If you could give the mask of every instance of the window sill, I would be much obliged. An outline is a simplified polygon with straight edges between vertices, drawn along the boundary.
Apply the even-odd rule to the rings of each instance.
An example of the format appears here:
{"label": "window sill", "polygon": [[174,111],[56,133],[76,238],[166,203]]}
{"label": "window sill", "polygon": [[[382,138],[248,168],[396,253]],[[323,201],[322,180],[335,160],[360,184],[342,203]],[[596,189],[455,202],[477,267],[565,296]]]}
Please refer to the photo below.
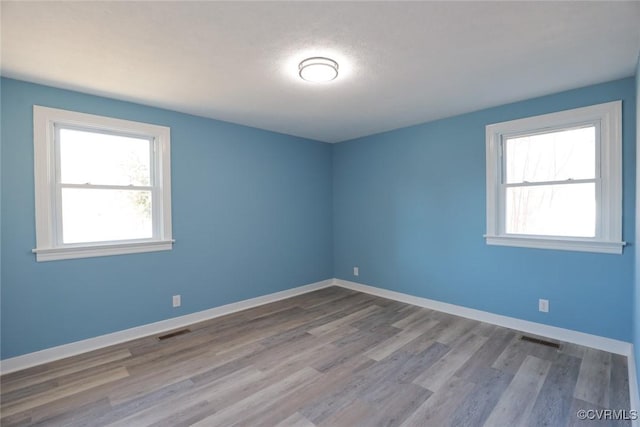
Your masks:
{"label": "window sill", "polygon": [[615,242],[576,239],[556,238],[548,238],[521,236],[495,236],[485,235],[487,245],[493,245],[519,247],[571,251],[590,252],[616,254],[622,254],[626,241]]}
{"label": "window sill", "polygon": [[175,240],[165,240],[163,241],[155,241],[133,242],[84,246],[69,246],[54,248],[36,248],[31,251],[36,254],[37,262],[82,258],[107,256],[160,251],[171,250]]}

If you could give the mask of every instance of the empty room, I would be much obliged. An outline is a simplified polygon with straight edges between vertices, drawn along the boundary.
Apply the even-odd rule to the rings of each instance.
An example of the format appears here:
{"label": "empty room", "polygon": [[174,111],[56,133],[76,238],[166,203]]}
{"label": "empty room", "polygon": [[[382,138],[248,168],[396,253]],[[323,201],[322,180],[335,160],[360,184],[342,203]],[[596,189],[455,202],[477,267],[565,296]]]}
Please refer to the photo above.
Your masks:
{"label": "empty room", "polygon": [[0,426],[436,426],[640,426],[640,250],[640,178],[637,174],[640,112],[640,1],[352,1],[0,1]]}

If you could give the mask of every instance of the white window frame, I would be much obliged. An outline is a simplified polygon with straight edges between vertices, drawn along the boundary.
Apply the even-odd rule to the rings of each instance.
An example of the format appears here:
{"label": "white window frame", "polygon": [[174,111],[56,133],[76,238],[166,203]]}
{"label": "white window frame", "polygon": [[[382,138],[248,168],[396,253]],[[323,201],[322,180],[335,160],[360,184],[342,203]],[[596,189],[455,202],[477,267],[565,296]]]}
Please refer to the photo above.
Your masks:
{"label": "white window frame", "polygon": [[[622,239],[622,101],[615,101],[606,103],[493,124],[486,126],[486,201],[487,219],[485,236],[487,245],[497,245],[533,248],[621,254],[625,243]],[[593,124],[596,129],[596,159],[598,159],[596,178],[596,235],[592,238],[566,237],[513,234],[505,233],[505,220],[506,206],[505,202],[506,188],[504,184],[503,146],[506,138],[534,133],[572,128]]]}
{"label": "white window frame", "polygon": [[[36,220],[36,247],[33,251],[38,262],[69,259],[171,250],[173,245],[171,214],[170,128],[161,126],[33,105],[34,145],[35,214]],[[59,159],[56,159],[56,128],[62,126],[107,133],[122,134],[149,139],[152,145],[152,189],[153,205],[152,209],[153,235],[150,239],[121,240],[108,242],[63,244],[59,222],[61,214],[58,199],[58,185],[56,177]]]}

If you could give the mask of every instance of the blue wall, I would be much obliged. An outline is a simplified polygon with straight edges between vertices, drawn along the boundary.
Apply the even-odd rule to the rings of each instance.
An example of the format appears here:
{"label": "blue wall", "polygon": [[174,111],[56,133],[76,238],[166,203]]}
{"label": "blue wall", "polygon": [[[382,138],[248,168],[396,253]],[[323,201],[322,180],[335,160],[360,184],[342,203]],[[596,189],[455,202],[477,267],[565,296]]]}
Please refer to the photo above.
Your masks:
{"label": "blue wall", "polygon": [[[631,341],[634,248],[635,172],[635,91],[633,78],[616,81],[481,111],[341,143],[334,147],[334,270],[337,278],[355,281],[396,291],[537,322],[627,341]],[[485,245],[485,125],[492,123],[610,101],[623,99],[624,213],[623,238],[630,243],[622,255],[599,254],[491,246]],[[546,314],[538,312],[538,298],[550,299],[550,312]],[[359,277],[352,276],[352,266],[360,266]]]}
{"label": "blue wall", "polygon": [[[3,78],[1,82],[2,122],[2,270],[1,307],[2,359],[306,284],[332,277],[332,231],[331,145],[203,118]],[[166,252],[36,263],[31,250],[35,245],[32,108],[34,104],[169,126],[172,134],[172,185],[174,250]],[[182,294],[182,307],[175,309],[170,306],[173,294]]]}

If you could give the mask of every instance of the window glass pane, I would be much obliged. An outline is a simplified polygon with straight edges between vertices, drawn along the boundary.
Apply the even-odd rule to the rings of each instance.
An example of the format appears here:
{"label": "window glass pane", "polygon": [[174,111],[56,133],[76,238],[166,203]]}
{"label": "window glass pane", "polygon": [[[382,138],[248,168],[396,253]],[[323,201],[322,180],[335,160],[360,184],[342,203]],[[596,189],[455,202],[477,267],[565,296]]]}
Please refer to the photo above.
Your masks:
{"label": "window glass pane", "polygon": [[62,188],[62,207],[63,243],[68,244],[73,243],[111,241],[135,239],[152,238],[151,197],[151,191],[71,188]]}
{"label": "window glass pane", "polygon": [[596,153],[595,140],[596,130],[594,126],[582,128],[559,131],[542,134],[506,139],[505,145],[506,161],[506,183],[557,181],[571,179],[591,179],[596,177]]}
{"label": "window glass pane", "polygon": [[61,168],[61,182],[69,184],[132,185],[149,186],[151,181],[150,176],[150,150],[151,144],[148,139],[130,137],[70,129],[60,128],[59,133],[59,144]]}
{"label": "window glass pane", "polygon": [[596,199],[594,183],[582,183],[580,184],[571,184],[536,186],[520,187],[507,187],[506,192],[506,210],[505,227],[506,233],[513,234],[583,237],[594,237],[596,225]]}

